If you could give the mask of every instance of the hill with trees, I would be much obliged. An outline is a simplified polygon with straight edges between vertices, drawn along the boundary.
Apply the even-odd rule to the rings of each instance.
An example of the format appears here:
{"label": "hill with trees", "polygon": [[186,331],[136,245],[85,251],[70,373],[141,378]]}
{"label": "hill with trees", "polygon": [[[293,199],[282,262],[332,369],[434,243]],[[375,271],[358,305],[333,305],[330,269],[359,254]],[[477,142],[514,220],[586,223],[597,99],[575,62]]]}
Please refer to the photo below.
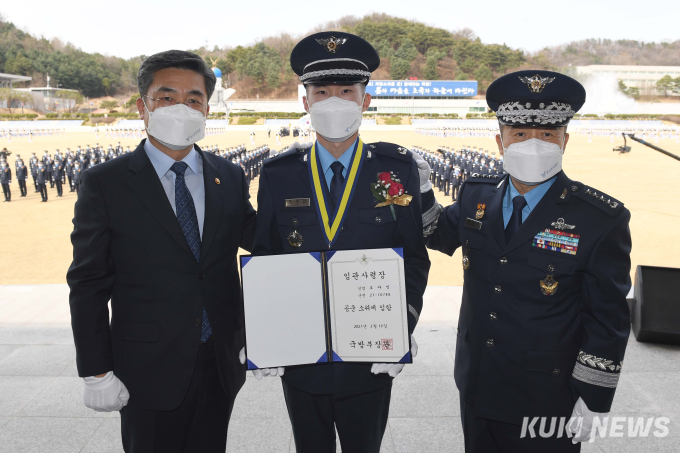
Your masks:
{"label": "hill with trees", "polygon": [[649,43],[630,40],[588,39],[549,48],[545,48],[534,55],[534,59],[542,62],[549,66],[557,69],[572,66],[597,65],[641,65],[664,66],[680,66],[680,39],[673,42]]}
{"label": "hill with trees", "polygon": [[[201,48],[192,50],[205,58],[207,63],[221,69],[224,81],[236,91],[234,99],[296,98],[298,79],[289,66],[290,53],[297,42],[305,36],[323,30],[338,30],[355,34],[369,41],[381,56],[381,65],[372,77],[376,79],[404,79],[415,77],[420,79],[477,80],[482,93],[495,78],[509,71],[529,68],[568,71],[568,66],[597,64],[680,65],[680,41],[669,43],[648,43],[626,40],[617,41],[591,39],[549,48],[530,54],[503,44],[486,44],[469,29],[451,31],[388,15],[375,13],[364,17],[348,16],[316,27],[305,35],[295,36],[287,34],[265,38],[249,46]],[[32,76],[34,86],[44,86],[48,73],[53,87],[78,89],[84,96],[94,97],[115,96],[129,96],[136,91],[136,73],[145,56],[127,59],[84,52],[71,44],[55,39],[38,38],[17,28],[0,17],[0,72]]]}
{"label": "hill with trees", "polygon": [[46,86],[46,75],[50,76],[52,87],[78,89],[83,96],[96,97],[126,93],[136,90],[136,74],[143,57],[138,57],[128,60],[96,53],[92,54],[85,52],[68,43],[64,43],[58,39],[48,40],[44,38],[38,38],[17,28],[13,23],[5,21],[0,15],[0,72],[33,77],[32,86]]}
{"label": "hill with trees", "polygon": [[319,26],[302,36],[292,36],[287,34],[266,38],[250,47],[220,48],[216,46],[211,50],[203,48],[193,50],[205,57],[208,62],[217,60],[216,65],[230,85],[237,90],[234,98],[283,98],[296,96],[298,80],[289,65],[290,53],[297,42],[305,36],[324,30],[337,30],[355,34],[367,40],[376,48],[381,58],[381,65],[373,76],[377,79],[403,79],[411,77],[434,80],[439,79],[478,80],[482,89],[498,76],[513,68],[518,68],[530,61],[523,51],[513,49],[503,44],[484,44],[469,28],[453,32],[420,23],[383,14],[373,14],[360,18],[349,16]]}

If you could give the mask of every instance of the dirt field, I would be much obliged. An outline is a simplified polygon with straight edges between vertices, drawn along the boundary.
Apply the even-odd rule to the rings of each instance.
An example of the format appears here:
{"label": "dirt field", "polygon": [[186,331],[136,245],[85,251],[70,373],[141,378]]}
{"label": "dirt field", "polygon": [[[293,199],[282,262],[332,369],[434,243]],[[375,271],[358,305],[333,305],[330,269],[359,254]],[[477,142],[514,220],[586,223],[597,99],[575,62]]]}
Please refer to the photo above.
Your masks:
{"label": "dirt field", "polygon": [[[680,241],[673,239],[680,222],[680,162],[634,142],[631,154],[621,155],[612,152],[609,137],[595,137],[589,145],[586,137],[575,134],[570,139],[564,163],[564,171],[573,179],[578,180],[622,201],[632,213],[631,228],[633,241],[632,262],[632,275],[637,264],[680,267]],[[77,196],[66,189],[62,198],[56,198],[56,189],[49,189],[49,203],[41,203],[29,177],[28,197],[20,198],[17,182],[12,180],[12,203],[0,203],[0,230],[3,234],[0,258],[0,285],[63,283],[72,255],[69,235],[72,230],[73,205]],[[15,138],[10,145],[4,140],[0,141],[0,148],[6,146],[13,154],[8,158],[11,169],[18,153],[28,162],[32,151],[41,156],[46,149],[52,154],[56,148],[61,150],[98,142],[106,147],[119,141],[124,146],[130,145],[133,150],[137,144],[138,139],[96,139],[93,131],[50,137],[36,137],[30,145],[27,138]],[[443,139],[423,136],[410,132],[388,132],[367,131],[362,133],[364,142],[387,141],[406,146],[418,145],[434,150],[439,144],[457,148],[465,144],[495,150],[495,141],[488,139]],[[433,285],[462,285],[461,255],[459,250],[453,258],[431,251],[432,266],[429,283]],[[249,145],[249,132],[231,132],[226,134],[204,138],[200,145],[218,144],[221,148],[243,143]],[[680,155],[680,145],[670,140],[661,140],[658,146]],[[267,143],[275,149],[275,138],[264,140],[265,133],[257,133],[258,145]],[[450,204],[450,199],[437,191],[438,200],[444,205]],[[252,201],[256,200],[257,180],[251,184]],[[284,146],[293,143],[292,137],[286,137],[281,140]],[[619,138],[615,146],[623,144]]]}

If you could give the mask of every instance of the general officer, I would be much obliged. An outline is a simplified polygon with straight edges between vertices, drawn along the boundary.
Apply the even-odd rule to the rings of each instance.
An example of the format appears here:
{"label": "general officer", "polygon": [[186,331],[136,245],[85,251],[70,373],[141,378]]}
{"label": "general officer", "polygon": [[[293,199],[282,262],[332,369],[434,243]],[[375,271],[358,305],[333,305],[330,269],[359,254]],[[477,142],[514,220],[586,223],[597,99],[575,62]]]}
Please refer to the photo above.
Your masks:
{"label": "general officer", "polygon": [[28,169],[24,164],[23,160],[19,160],[16,172],[16,178],[20,189],[21,197],[26,197],[27,193],[26,182],[28,178]]}
{"label": "general officer", "polygon": [[[294,147],[267,162],[262,169],[258,194],[258,219],[253,254],[265,255],[295,253],[324,250],[347,250],[369,248],[404,247],[409,333],[413,332],[420,312],[430,264],[422,237],[421,207],[418,170],[407,149],[388,143],[364,144],[358,134],[363,112],[368,109],[370,98],[364,91],[372,72],[379,67],[379,55],[369,43],[354,35],[334,31],[317,33],[302,39],[293,50],[290,59],[292,68],[306,88],[304,104],[317,135],[317,141],[309,148]],[[263,375],[280,373],[297,451],[319,453],[336,451],[336,429],[343,452],[378,452],[387,422],[392,380],[403,368],[403,364],[336,363],[287,367],[284,374],[277,369],[260,371]],[[394,193],[400,188],[408,193],[399,205],[376,207],[379,202],[370,190],[379,173],[389,175]],[[322,224],[332,214],[344,220],[334,236],[327,235]],[[304,207],[286,207],[286,199],[303,199],[310,202]],[[329,200],[329,207],[317,200]]]}
{"label": "general officer", "polygon": [[[562,156],[569,138],[565,127],[585,101],[585,90],[578,81],[559,73],[532,70],[512,73],[495,80],[487,90],[487,103],[497,114],[501,129],[496,138],[508,175],[471,176],[461,187],[458,202],[444,209],[437,221],[426,230],[428,247],[450,255],[459,247],[463,247],[464,291],[459,320],[454,375],[460,394],[461,417],[467,452],[579,452],[581,442],[597,434],[592,429],[594,419],[609,413],[620,374],[631,323],[626,297],[631,285],[629,276],[631,243],[629,228],[630,212],[618,201],[598,190],[571,179],[561,170]],[[542,416],[563,420],[550,437],[521,435],[523,423]]]}

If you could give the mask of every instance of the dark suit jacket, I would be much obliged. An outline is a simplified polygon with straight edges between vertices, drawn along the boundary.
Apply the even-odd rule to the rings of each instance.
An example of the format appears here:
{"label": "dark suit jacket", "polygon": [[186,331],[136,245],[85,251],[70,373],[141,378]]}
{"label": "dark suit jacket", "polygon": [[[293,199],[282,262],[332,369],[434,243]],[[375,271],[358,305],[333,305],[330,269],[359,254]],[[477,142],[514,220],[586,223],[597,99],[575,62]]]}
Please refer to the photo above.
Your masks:
{"label": "dark suit jacket", "polygon": [[[256,214],[249,201],[249,194],[243,173],[237,166],[197,148],[202,158],[205,189],[205,212],[200,262],[195,261],[156,172],[144,150],[142,141],[134,152],[84,171],[81,176],[79,196],[75,206],[74,230],[71,236],[75,256],[66,276],[70,290],[70,303],[79,377],[92,376],[113,370],[130,391],[130,406],[155,410],[170,410],[180,405],[192,376],[200,341],[202,311],[204,306],[212,328],[220,377],[226,393],[233,398],[245,381],[245,370],[237,357],[244,344],[241,292],[236,257],[239,246],[250,251],[254,235]],[[112,318],[109,326],[108,299],[111,303]]]}
{"label": "dark suit jacket", "polygon": [[[418,171],[410,152],[393,144],[380,142],[373,144],[364,144],[365,161],[358,176],[354,194],[346,215],[343,227],[333,246],[333,250],[343,250],[403,247],[407,304],[410,306],[408,320],[410,334],[414,330],[421,310],[430,263],[422,236],[422,221]],[[262,169],[258,195],[258,223],[253,254],[264,255],[318,251],[328,251],[328,246],[319,223],[308,170],[309,149],[286,152],[266,162]],[[368,392],[389,384],[392,380],[387,374],[373,375],[370,371],[371,363],[329,363],[287,368],[283,378],[290,385],[309,393],[320,394],[333,394],[337,397]],[[414,196],[408,207],[395,206],[396,221],[393,217],[389,205],[378,208],[369,186],[377,181],[378,173],[391,171],[398,175],[407,193]],[[285,198],[310,198],[310,207],[298,208],[285,208]],[[301,247],[295,248],[288,243],[287,236],[295,229],[304,237]]]}
{"label": "dark suit jacket", "polygon": [[[630,329],[630,317],[626,297],[630,287],[630,262],[631,240],[629,228],[630,212],[618,201],[592,188],[571,180],[561,171],[553,184],[506,245],[501,206],[510,176],[470,177],[461,187],[457,202],[443,210],[434,233],[427,238],[428,246],[450,255],[461,246],[470,266],[464,272],[464,288],[459,320],[454,375],[457,386],[465,400],[474,406],[476,414],[482,417],[520,425],[525,417],[570,417],[576,399],[581,396],[591,411],[609,412],[620,373]],[[538,247],[534,237],[545,229],[580,235],[575,255]],[[541,284],[551,274],[558,285],[553,295],[544,294]],[[479,230],[474,227],[479,204],[486,205]],[[560,219],[574,228],[553,226]],[[583,353],[592,356],[593,360],[584,359]]]}

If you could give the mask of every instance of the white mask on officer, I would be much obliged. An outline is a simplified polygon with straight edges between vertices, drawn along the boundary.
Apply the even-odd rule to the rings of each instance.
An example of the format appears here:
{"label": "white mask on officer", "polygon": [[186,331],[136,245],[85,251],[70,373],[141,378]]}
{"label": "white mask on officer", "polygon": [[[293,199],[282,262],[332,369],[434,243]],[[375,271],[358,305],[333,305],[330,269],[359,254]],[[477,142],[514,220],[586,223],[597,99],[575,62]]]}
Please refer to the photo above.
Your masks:
{"label": "white mask on officer", "polygon": [[186,148],[205,137],[205,127],[206,117],[199,111],[193,109],[181,103],[166,107],[160,107],[151,112],[143,101],[149,115],[148,120],[147,133],[152,136],[162,144],[170,149],[178,151]]}
{"label": "white mask on officer", "polygon": [[318,101],[308,107],[313,127],[317,133],[330,142],[342,142],[350,138],[353,134],[357,132],[362,122],[362,112],[364,95],[361,104],[357,104],[355,101],[345,100],[335,96],[329,98],[322,101]]}
{"label": "white mask on officer", "polygon": [[503,144],[504,152],[504,170],[519,182],[528,185],[537,185],[548,180],[561,171],[562,165],[563,148],[558,144],[545,141],[535,138],[512,144],[506,148]]}

